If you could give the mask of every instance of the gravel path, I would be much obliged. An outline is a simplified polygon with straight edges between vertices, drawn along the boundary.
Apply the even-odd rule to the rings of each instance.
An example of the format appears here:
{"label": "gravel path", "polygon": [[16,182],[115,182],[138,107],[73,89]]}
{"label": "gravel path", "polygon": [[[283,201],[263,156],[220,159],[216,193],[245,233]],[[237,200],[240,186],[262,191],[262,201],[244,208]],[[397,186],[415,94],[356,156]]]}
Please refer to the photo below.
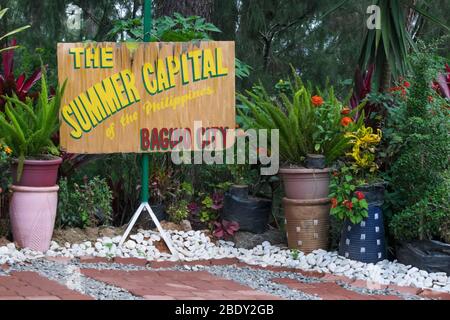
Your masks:
{"label": "gravel path", "polygon": [[[12,271],[31,271],[36,272],[47,278],[58,282],[71,289],[90,296],[99,300],[142,300],[142,298],[134,295],[122,288],[112,286],[85,276],[81,274],[80,269],[135,271],[149,270],[150,271],[174,271],[187,272],[206,271],[216,276],[231,280],[259,291],[274,295],[289,300],[321,300],[321,298],[291,289],[285,285],[272,282],[272,279],[281,278],[289,278],[305,283],[320,283],[320,279],[307,277],[299,273],[287,272],[277,272],[247,267],[237,267],[233,265],[215,266],[177,266],[169,268],[163,268],[153,269],[146,267],[128,264],[108,263],[81,263],[75,260],[68,264],[64,264],[44,259],[37,259],[27,263],[15,263],[8,272],[0,271],[0,275],[6,275]],[[353,287],[343,282],[338,282],[338,284],[349,290],[368,295],[395,295],[405,299],[416,300],[421,298],[417,297],[404,295],[388,290],[373,290]]]}
{"label": "gravel path", "polygon": [[56,281],[72,290],[88,295],[98,300],[142,300],[142,298],[134,296],[124,289],[109,285],[99,281],[94,280],[81,274],[79,265],[77,263],[64,265],[64,264],[57,263],[42,259],[38,259],[26,264],[16,264],[11,267],[10,271],[33,271],[49,279]]}

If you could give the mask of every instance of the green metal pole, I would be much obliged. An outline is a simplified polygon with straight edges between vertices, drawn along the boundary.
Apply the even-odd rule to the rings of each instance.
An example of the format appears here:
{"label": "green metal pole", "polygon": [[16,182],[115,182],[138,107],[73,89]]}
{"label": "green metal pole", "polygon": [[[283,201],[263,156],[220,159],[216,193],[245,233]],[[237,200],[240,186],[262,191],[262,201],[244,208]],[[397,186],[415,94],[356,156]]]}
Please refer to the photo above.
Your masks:
{"label": "green metal pole", "polygon": [[149,42],[151,41],[152,21],[152,1],[150,0],[144,0],[144,42]]}
{"label": "green metal pole", "polygon": [[[141,183],[142,187],[141,192],[141,203],[149,203],[149,166],[150,162],[149,159],[149,155],[150,154],[146,153],[142,155],[142,174],[141,178],[142,182]],[[151,42],[152,18],[152,0],[144,0],[144,42]]]}

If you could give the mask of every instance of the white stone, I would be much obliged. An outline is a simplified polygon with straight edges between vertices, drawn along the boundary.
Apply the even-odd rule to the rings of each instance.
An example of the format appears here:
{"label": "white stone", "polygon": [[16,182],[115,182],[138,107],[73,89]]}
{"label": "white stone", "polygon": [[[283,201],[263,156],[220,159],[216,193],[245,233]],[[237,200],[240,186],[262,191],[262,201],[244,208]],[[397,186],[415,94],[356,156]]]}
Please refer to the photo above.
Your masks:
{"label": "white stone", "polygon": [[427,277],[423,283],[423,286],[429,288],[433,286],[433,281],[431,277],[428,278]]}
{"label": "white stone", "polygon": [[7,246],[3,246],[1,247],[0,248],[0,255],[7,255],[9,252],[9,250]]}
{"label": "white stone", "polygon": [[310,255],[306,256],[306,260],[309,265],[314,266],[316,264],[316,260],[313,254],[308,254]]}
{"label": "white stone", "polygon": [[129,240],[125,242],[125,247],[131,250],[133,250],[136,246],[136,242],[132,240]]}

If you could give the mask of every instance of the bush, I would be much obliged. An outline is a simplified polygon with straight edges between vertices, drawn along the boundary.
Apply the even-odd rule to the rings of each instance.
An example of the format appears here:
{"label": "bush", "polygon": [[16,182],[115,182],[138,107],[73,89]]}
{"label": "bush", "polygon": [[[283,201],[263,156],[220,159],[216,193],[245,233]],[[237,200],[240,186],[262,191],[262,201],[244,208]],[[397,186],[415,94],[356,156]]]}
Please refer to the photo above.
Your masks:
{"label": "bush", "polygon": [[112,208],[112,193],[105,179],[97,177],[80,185],[75,183],[69,184],[68,179],[61,179],[59,183],[60,187],[59,196],[57,225],[60,227],[77,227],[81,228],[97,226],[99,224],[109,224],[111,220]]}
{"label": "bush", "polygon": [[448,204],[450,201],[450,179],[447,177],[447,181],[440,187],[428,193],[418,202],[408,207],[398,214],[394,216],[390,224],[390,227],[396,239],[402,240],[427,239],[437,239],[449,242],[450,238],[450,208]]}
{"label": "bush", "polygon": [[449,117],[448,103],[434,92],[430,84],[436,76],[442,61],[434,56],[433,50],[422,49],[417,53],[413,55],[411,63],[413,71],[410,81],[411,85],[409,90],[400,101],[398,107],[389,109],[390,115],[389,120],[384,131],[387,143],[386,156],[390,161],[387,165],[388,169],[386,178],[390,184],[390,191],[387,198],[389,209],[393,215],[391,225],[394,235],[398,239],[431,238],[439,235],[439,225],[443,220],[448,219],[448,210],[442,210],[441,206],[448,207],[448,183],[445,179],[445,174],[448,168],[450,154],[449,123]]}

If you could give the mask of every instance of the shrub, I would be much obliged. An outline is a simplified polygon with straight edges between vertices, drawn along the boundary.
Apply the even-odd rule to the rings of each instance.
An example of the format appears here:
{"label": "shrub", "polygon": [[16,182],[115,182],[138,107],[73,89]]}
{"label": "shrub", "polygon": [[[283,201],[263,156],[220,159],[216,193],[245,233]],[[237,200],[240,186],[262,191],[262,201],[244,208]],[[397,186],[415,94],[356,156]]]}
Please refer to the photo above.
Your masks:
{"label": "shrub", "polygon": [[390,184],[390,191],[387,198],[388,205],[393,215],[390,225],[396,239],[423,239],[437,237],[441,237],[439,229],[444,220],[448,219],[449,213],[444,207],[448,207],[448,183],[445,176],[449,166],[450,151],[448,102],[436,94],[431,85],[442,63],[439,58],[435,57],[433,49],[422,48],[412,56],[411,63],[413,71],[408,83],[410,83],[409,93],[403,94],[404,98],[399,100],[397,107],[389,110],[390,116],[386,127],[385,134],[387,156],[391,162],[387,164],[388,169],[386,178]]}
{"label": "shrub", "polygon": [[449,124],[449,110],[441,107],[447,103],[436,95],[430,85],[440,65],[431,53],[422,50],[412,58],[413,74],[411,80],[410,94],[404,102],[400,102],[398,107],[390,110],[390,120],[385,131],[388,144],[388,149],[393,160],[388,171],[388,177],[393,193],[389,197],[393,212],[398,212],[419,202],[425,195],[442,186],[444,178],[443,172],[448,168],[450,153]]}
{"label": "shrub", "polygon": [[171,205],[167,210],[167,212],[169,216],[170,221],[176,223],[181,223],[182,221],[187,219],[189,215],[188,202],[187,200],[183,200]]}
{"label": "shrub", "polygon": [[449,242],[450,238],[450,208],[448,204],[450,201],[450,180],[448,177],[446,182],[434,190],[429,192],[418,202],[406,208],[402,211],[394,216],[390,224],[390,227],[396,239],[402,240],[427,239],[437,239]]}
{"label": "shrub", "polygon": [[111,221],[112,207],[112,193],[105,179],[94,177],[94,178],[79,185],[78,183],[69,184],[68,179],[61,179],[59,183],[60,187],[59,196],[57,225],[60,227],[76,227],[83,228],[88,227],[93,227],[99,224],[107,224]]}

